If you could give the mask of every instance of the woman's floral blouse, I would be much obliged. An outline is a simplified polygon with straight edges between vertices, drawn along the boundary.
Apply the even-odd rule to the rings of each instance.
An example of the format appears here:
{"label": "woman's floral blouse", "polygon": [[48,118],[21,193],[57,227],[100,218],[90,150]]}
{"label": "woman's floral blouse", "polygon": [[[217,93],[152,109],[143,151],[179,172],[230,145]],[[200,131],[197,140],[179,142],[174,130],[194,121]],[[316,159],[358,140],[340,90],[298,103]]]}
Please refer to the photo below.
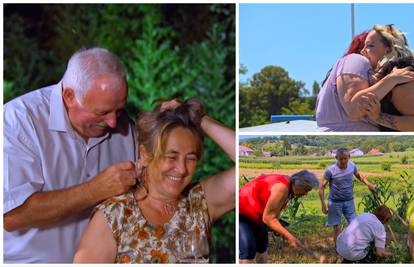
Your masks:
{"label": "woman's floral blouse", "polygon": [[170,222],[163,225],[153,225],[147,222],[141,212],[135,199],[132,191],[122,195],[111,198],[98,205],[96,208],[103,212],[117,244],[117,254],[115,262],[120,263],[174,263],[178,262],[177,255],[179,255],[180,238],[191,231],[209,237],[210,235],[210,221],[207,206],[201,185],[198,183],[184,193],[179,202],[178,207]]}

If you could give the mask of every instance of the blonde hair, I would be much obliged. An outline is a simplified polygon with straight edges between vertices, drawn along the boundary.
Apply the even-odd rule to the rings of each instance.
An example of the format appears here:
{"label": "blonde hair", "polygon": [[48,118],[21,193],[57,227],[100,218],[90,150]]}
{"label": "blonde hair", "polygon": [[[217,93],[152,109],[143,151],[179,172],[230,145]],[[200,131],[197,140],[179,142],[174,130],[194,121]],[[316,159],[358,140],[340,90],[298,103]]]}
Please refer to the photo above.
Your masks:
{"label": "blonde hair", "polygon": [[377,32],[381,37],[383,43],[389,48],[389,52],[384,55],[382,59],[378,62],[375,70],[373,76],[375,82],[381,79],[380,75],[383,71],[384,66],[389,62],[398,60],[400,58],[413,56],[413,52],[410,49],[408,45],[407,39],[404,33],[399,30],[395,28],[391,24],[386,26],[378,25],[374,25],[373,30]]}

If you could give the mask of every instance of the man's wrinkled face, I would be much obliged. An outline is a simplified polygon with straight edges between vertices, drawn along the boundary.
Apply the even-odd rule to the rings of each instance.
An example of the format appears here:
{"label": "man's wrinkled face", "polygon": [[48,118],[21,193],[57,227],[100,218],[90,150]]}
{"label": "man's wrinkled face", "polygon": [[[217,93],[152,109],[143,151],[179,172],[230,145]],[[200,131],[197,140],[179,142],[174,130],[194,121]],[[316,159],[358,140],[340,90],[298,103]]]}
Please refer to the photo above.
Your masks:
{"label": "man's wrinkled face", "polygon": [[[97,75],[91,83],[89,90],[86,93],[81,104],[75,96],[73,91],[73,96],[67,92],[63,93],[68,114],[72,126],[79,135],[86,140],[92,137],[102,137],[112,129],[116,128],[117,124],[117,119],[122,113],[126,104],[128,92],[126,82],[121,82],[112,75]],[[64,90],[72,90],[64,88]]]}

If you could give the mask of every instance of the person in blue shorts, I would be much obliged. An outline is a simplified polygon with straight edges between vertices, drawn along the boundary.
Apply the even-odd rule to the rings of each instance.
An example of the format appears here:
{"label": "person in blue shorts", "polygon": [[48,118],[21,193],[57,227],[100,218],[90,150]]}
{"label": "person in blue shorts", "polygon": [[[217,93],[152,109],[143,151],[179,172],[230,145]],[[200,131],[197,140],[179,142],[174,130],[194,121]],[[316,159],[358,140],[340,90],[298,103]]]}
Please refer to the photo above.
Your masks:
{"label": "person in blue shorts", "polygon": [[[366,178],[359,173],[356,166],[350,159],[350,152],[344,148],[339,148],[336,153],[336,163],[328,167],[325,171],[323,175],[324,178],[320,184],[319,194],[322,206],[322,212],[328,215],[326,226],[333,226],[333,238],[334,244],[336,244],[336,240],[341,230],[341,225],[342,215],[344,215],[348,224],[356,217],[354,198],[354,176],[366,185],[370,191],[375,192],[375,185],[370,183]],[[329,183],[328,207],[326,204],[325,199],[325,187]]]}

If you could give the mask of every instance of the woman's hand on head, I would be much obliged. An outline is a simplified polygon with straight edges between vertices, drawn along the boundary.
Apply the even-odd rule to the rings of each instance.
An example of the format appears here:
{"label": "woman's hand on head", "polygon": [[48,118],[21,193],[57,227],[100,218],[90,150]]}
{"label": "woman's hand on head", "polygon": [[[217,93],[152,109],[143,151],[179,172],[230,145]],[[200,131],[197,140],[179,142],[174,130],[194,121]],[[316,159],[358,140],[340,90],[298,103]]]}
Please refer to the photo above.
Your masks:
{"label": "woman's hand on head", "polygon": [[183,102],[180,100],[176,98],[173,98],[175,99],[165,101],[161,103],[160,110],[160,112],[162,112],[166,110],[173,110],[180,106]]}

